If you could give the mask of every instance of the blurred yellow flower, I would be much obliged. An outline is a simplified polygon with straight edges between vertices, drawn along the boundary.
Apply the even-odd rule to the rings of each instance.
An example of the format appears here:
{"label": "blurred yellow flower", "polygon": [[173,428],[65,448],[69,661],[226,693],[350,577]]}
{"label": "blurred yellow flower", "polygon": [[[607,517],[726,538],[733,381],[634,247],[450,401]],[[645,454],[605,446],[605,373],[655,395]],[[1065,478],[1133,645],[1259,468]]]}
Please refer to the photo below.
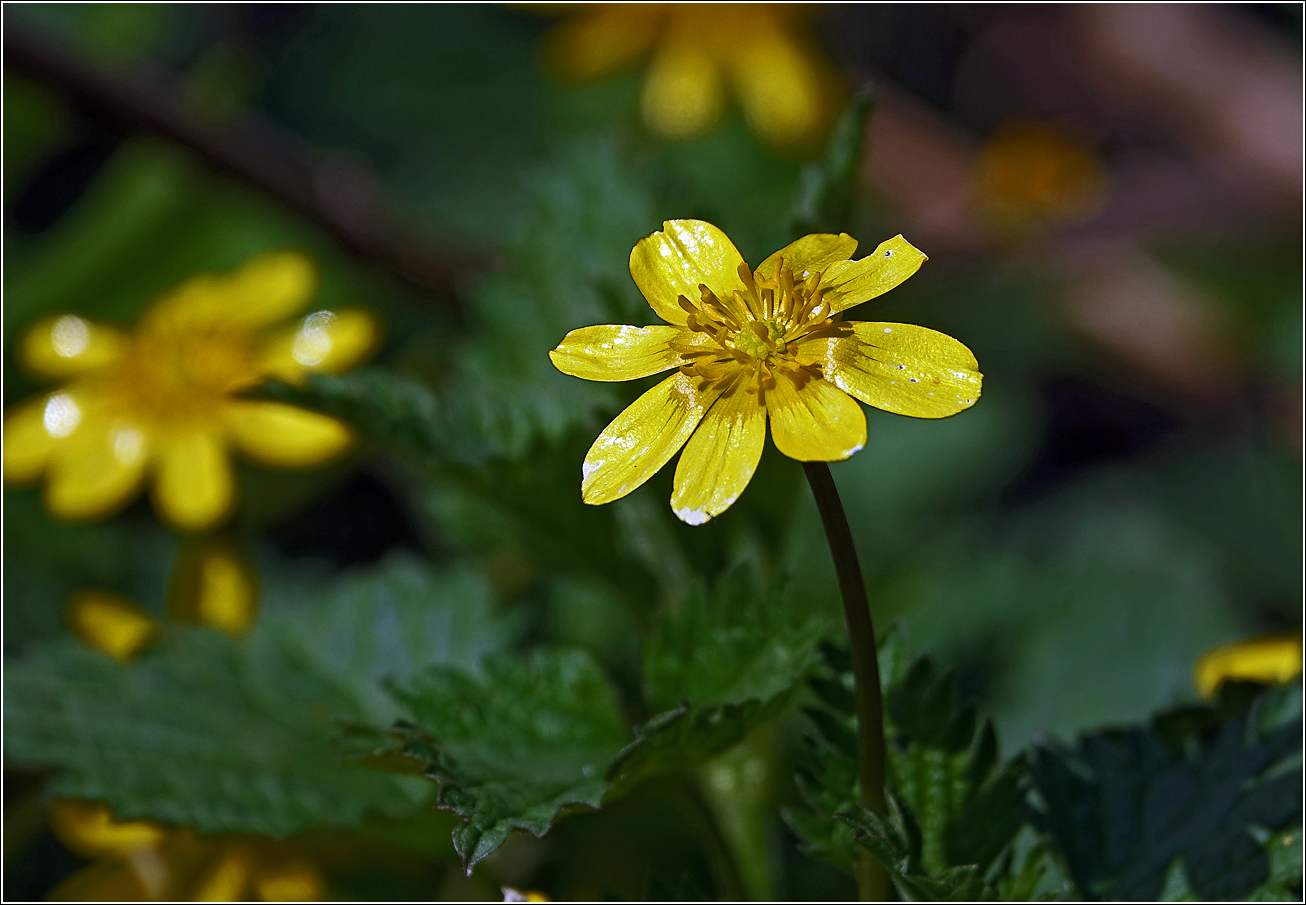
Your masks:
{"label": "blurred yellow flower", "polygon": [[605,75],[651,52],[652,60],[642,89],[641,108],[649,128],[671,139],[689,138],[709,128],[721,113],[726,83],[732,84],[751,126],[769,141],[779,145],[810,144],[823,134],[837,105],[837,85],[821,57],[813,51],[799,28],[804,11],[797,7],[771,4],[603,3],[584,6],[550,35],[544,53],[551,69],[576,80]]}
{"label": "blurred yellow flower", "polygon": [[241,394],[274,379],[300,384],[311,373],[338,372],[351,366],[371,350],[379,333],[374,319],[363,311],[315,312],[291,324],[285,321],[306,305],[316,286],[316,268],[302,255],[285,252],[258,256],[227,276],[198,275],[155,301],[130,334],[68,314],[46,318],[29,328],[19,350],[24,365],[41,378],[67,381],[56,391],[11,409],[4,421],[4,476],[7,481],[31,481],[45,475],[45,505],[54,516],[75,521],[103,516],[130,500],[149,473],[156,510],[175,528],[194,531],[215,525],[230,511],[236,492],[228,453],[231,446],[265,465],[299,468],[319,464],[343,452],[351,442],[350,430],[335,419],[278,402],[241,398]]}
{"label": "blurred yellow flower", "polygon": [[320,870],[310,861],[296,855],[284,844],[258,837],[203,837],[186,828],[172,828],[145,821],[117,821],[105,805],[66,798],[50,803],[50,828],[65,846],[93,862],[61,884],[48,897],[56,901],[322,901],[327,889]]}
{"label": "blurred yellow flower", "polygon": [[[257,615],[257,587],[252,567],[231,540],[222,538],[183,541],[174,565],[169,596],[169,614],[174,620],[207,625],[239,639],[252,627]],[[118,593],[103,589],[84,589],[70,595],[67,610],[69,623],[78,638],[120,663],[130,662],[157,636],[158,621],[139,604]]]}
{"label": "blurred yellow flower", "polygon": [[883,294],[915,273],[926,257],[899,236],[882,243],[869,257],[851,261],[858,242],[846,234],[813,234],[791,243],[751,270],[725,234],[707,222],[680,219],[636,243],[629,268],[642,294],[667,325],[644,327],[605,325],[572,330],[549,356],[559,371],[589,380],[622,381],[678,369],[628,407],[596,438],[583,463],[582,497],[587,504],[605,504],[626,495],[647,481],[683,446],[670,503],[679,519],[698,525],[726,510],[746,487],[760,459],[769,415],[773,442],[783,454],[802,461],[846,460],[866,443],[866,419],[855,399],[894,413],[925,418],[944,418],[970,407],[980,395],[981,377],[974,355],[958,340],[925,328],[901,324],[839,321],[840,312]]}
{"label": "blurred yellow flower", "polygon": [[1266,683],[1287,683],[1301,674],[1303,665],[1303,644],[1300,635],[1277,635],[1230,643],[1205,652],[1195,664],[1193,674],[1194,685],[1203,697],[1214,697],[1225,680],[1239,680]]}
{"label": "blurred yellow flower", "polygon": [[1049,125],[1027,122],[1013,122],[998,128],[983,147],[976,163],[976,204],[991,228],[1000,235],[1019,235],[1089,218],[1100,210],[1105,200],[1107,188],[1106,168],[1095,154]]}

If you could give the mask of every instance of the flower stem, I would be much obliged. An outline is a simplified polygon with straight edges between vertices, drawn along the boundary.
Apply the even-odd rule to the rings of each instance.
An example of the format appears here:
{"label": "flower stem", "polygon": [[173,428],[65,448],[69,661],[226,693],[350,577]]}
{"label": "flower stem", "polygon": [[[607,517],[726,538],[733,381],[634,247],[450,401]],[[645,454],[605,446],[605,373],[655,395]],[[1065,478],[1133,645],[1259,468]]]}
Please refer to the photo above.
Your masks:
{"label": "flower stem", "polygon": [[[858,730],[858,771],[861,803],[882,813],[886,812],[885,789],[885,746],[883,730],[883,709],[876,640],[861,570],[845,513],[828,465],[824,462],[804,462],[803,466],[820,514],[838,578],[849,637],[855,685],[855,708]],[[862,851],[858,864],[859,895],[862,901],[885,901],[888,890],[888,878],[882,865],[867,851]]]}

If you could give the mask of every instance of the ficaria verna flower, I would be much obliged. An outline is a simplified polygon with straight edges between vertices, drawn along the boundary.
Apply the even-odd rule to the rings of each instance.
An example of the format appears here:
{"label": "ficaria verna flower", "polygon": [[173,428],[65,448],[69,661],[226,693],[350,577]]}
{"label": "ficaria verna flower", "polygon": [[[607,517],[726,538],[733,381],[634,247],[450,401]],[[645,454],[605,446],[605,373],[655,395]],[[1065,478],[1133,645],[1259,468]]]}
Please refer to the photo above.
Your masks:
{"label": "ficaria verna flower", "polygon": [[864,446],[868,426],[857,400],[887,411],[922,418],[944,418],[972,406],[980,395],[981,377],[974,355],[956,339],[926,328],[906,324],[840,321],[842,311],[883,294],[915,273],[926,257],[899,236],[884,242],[866,258],[851,260],[858,241],[845,234],[811,234],[774,253],[752,272],[726,235],[710,223],[677,219],[637,243],[630,257],[631,276],[651,307],[668,324],[645,327],[602,325],[573,330],[549,356],[558,369],[570,375],[597,381],[625,381],[676,368],[676,372],[637,399],[598,436],[583,462],[582,497],[587,504],[603,504],[620,498],[641,486],[684,446],[675,474],[671,505],[679,519],[697,525],[725,511],[746,487],[760,459],[769,417],[774,444],[783,454],[802,461],[834,461],[846,459]]}
{"label": "ficaria verna flower", "polygon": [[1194,684],[1201,695],[1209,698],[1214,697],[1223,683],[1228,680],[1267,683],[1287,683],[1301,674],[1303,665],[1303,642],[1299,634],[1284,634],[1251,639],[1226,644],[1203,653],[1194,665],[1193,676]]}
{"label": "ficaria verna flower", "polygon": [[131,334],[69,314],[45,318],[28,329],[19,351],[24,365],[40,378],[68,381],[54,392],[16,407],[5,416],[3,465],[6,481],[31,481],[45,475],[45,506],[56,517],[76,521],[103,516],[129,500],[149,475],[156,509],[178,530],[209,528],[228,514],[236,494],[228,453],[233,448],[264,464],[279,467],[312,467],[340,454],[351,444],[351,432],[336,419],[275,401],[242,398],[241,394],[273,379],[299,384],[312,372],[338,372],[354,364],[372,348],[378,331],[372,317],[361,311],[319,311],[287,324],[308,302],[316,286],[316,269],[303,255],[287,252],[259,255],[229,275],[199,275],[164,295],[145,312]]}
{"label": "ficaria verna flower", "polygon": [[73,799],[57,799],[50,804],[50,826],[65,847],[93,862],[55,888],[49,898],[56,901],[319,901],[325,898],[326,886],[322,873],[313,862],[297,854],[291,845],[262,837],[204,837],[187,828],[169,827],[146,821],[121,821],[103,804]]}
{"label": "ficaria verna flower", "polygon": [[[253,567],[231,539],[208,536],[183,542],[176,556],[170,581],[168,614],[176,622],[200,624],[223,632],[235,638],[241,638],[252,628],[258,613],[257,587]],[[142,606],[124,595],[103,588],[88,588],[74,592],[68,600],[67,617],[74,634],[82,641],[120,663],[129,663],[159,636],[159,621]]]}
{"label": "ficaria verna flower", "polygon": [[820,136],[835,109],[831,78],[799,32],[800,8],[771,4],[637,4],[605,3],[584,6],[575,18],[557,27],[546,47],[546,58],[553,69],[571,78],[586,79],[615,71],[651,50],[653,58],[642,89],[641,105],[644,118],[653,131],[673,139],[689,138],[707,129],[720,115],[726,82],[732,84],[751,126],[767,140],[780,145],[807,143]]}

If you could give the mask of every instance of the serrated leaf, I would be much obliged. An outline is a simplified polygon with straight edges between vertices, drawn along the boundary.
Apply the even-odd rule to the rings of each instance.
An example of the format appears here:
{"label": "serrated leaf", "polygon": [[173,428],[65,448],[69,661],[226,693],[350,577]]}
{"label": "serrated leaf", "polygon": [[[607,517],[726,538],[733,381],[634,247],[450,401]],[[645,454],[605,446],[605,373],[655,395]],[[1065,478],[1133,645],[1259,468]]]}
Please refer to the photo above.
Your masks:
{"label": "serrated leaf", "polygon": [[978,868],[974,865],[948,867],[934,873],[925,872],[920,863],[918,830],[913,826],[910,812],[890,797],[891,816],[887,817],[862,805],[858,805],[839,814],[840,819],[852,826],[856,842],[882,863],[905,899],[919,901],[971,901],[993,897],[993,892],[985,884]]}
{"label": "serrated leaf", "polygon": [[[1064,856],[1081,895],[1122,899],[1155,899],[1161,892],[1171,863],[1181,858],[1193,891],[1202,899],[1234,899],[1248,894],[1266,880],[1271,869],[1266,851],[1247,830],[1249,826],[1280,828],[1301,820],[1300,709],[1288,720],[1284,701],[1300,701],[1299,690],[1271,689],[1211,729],[1189,711],[1181,724],[1163,718],[1149,726],[1087,734],[1070,750],[1054,744],[1041,745],[1031,753],[1030,771],[1041,800],[1040,820]],[[1176,725],[1187,726],[1189,731],[1176,737]],[[1213,718],[1225,708],[1206,708]]]}
{"label": "serrated leaf", "polygon": [[[887,779],[898,821],[911,844],[909,858],[921,861],[920,876],[932,876],[958,866],[974,865],[980,877],[1009,845],[1025,819],[1021,767],[1013,762],[998,771],[997,736],[988,720],[977,730],[975,709],[958,701],[951,675],[941,674],[926,657],[909,663],[903,653],[898,631],[890,631],[881,645],[880,664],[886,699]],[[808,741],[809,761],[797,776],[800,790],[820,820],[789,821],[804,842],[804,851],[847,869],[855,862],[856,850],[846,848],[848,839],[828,829],[837,813],[848,809],[857,799],[856,723],[849,697],[838,692],[851,686],[851,664],[845,651],[823,648],[823,657],[832,674],[816,678],[817,690],[828,709],[811,708],[807,712],[819,734]]]}
{"label": "serrated leaf", "polygon": [[300,669],[266,649],[258,656],[225,636],[199,628],[168,628],[158,646],[131,665],[122,667],[95,651],[67,639],[49,643],[6,669],[5,698],[6,751],[13,759],[62,769],[50,787],[52,794],[106,801],[123,819],[146,818],[194,827],[203,832],[255,832],[278,837],[314,829],[351,826],[373,811],[397,816],[415,808],[425,796],[418,782],[343,766],[333,751],[334,718],[360,719],[360,706],[327,677]]}
{"label": "serrated leaf", "polygon": [[665,613],[656,623],[645,648],[644,667],[646,695],[650,708],[664,711],[638,730],[636,739],[613,763],[608,774],[613,783],[612,797],[621,794],[640,781],[659,772],[694,766],[734,745],[753,729],[782,713],[795,689],[819,662],[818,644],[825,627],[823,620],[812,618],[796,620],[790,615],[788,598],[780,584],[761,591],[740,571],[724,579],[710,595],[697,590],[686,599],[678,611]]}
{"label": "serrated leaf", "polygon": [[454,832],[454,843],[467,869],[499,847],[513,829],[520,828],[542,836],[566,810],[576,806],[598,808],[608,788],[603,771],[629,739],[614,693],[593,660],[581,651],[540,650],[528,657],[499,656],[485,661],[483,682],[455,669],[436,668],[404,686],[392,686],[392,694],[411,716],[412,725],[395,727],[406,740],[405,753],[422,762],[427,776],[440,784],[437,806],[459,813],[466,821]]}
{"label": "serrated leaf", "polygon": [[778,697],[769,703],[754,699],[741,703],[718,703],[700,707],[685,706],[656,716],[639,729],[635,739],[615,757],[606,774],[611,786],[607,799],[619,798],[640,782],[660,773],[693,767],[732,747],[754,728],[779,715],[787,701]]}
{"label": "serrated leaf", "polygon": [[301,580],[269,587],[264,604],[266,632],[287,650],[296,649],[305,660],[304,669],[335,677],[362,706],[366,720],[384,726],[400,715],[383,684],[388,678],[413,676],[431,665],[445,665],[477,674],[485,657],[508,648],[519,633],[519,619],[496,612],[490,586],[481,574],[465,567],[435,572],[412,556],[396,553],[375,568],[338,577],[325,584]]}
{"label": "serrated leaf", "polygon": [[129,666],[119,666],[97,652],[65,639],[36,649],[28,659],[6,665],[5,718],[7,753],[17,759],[62,768],[52,788],[53,793],[103,800],[122,818],[146,818],[192,826],[204,832],[254,832],[276,835],[354,825],[373,812],[396,816],[410,811],[428,797],[424,782],[352,768],[342,763],[335,742],[341,723],[372,723],[390,718],[394,704],[380,694],[381,679],[503,645],[512,629],[492,616],[484,586],[466,573],[439,573],[396,559],[378,568],[346,576],[327,589],[305,584],[292,594],[271,590],[264,617],[243,643],[201,628],[166,626],[161,644]]}

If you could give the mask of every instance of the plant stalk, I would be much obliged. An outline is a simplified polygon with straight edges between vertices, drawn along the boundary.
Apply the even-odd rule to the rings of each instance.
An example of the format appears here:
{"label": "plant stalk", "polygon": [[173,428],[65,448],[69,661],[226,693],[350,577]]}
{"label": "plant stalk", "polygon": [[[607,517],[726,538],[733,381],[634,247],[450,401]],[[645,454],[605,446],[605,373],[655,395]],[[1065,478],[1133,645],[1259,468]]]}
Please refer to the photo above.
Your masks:
{"label": "plant stalk", "polygon": [[[885,789],[885,746],[883,730],[883,708],[876,640],[861,570],[843,506],[826,462],[804,462],[803,466],[820,514],[838,579],[849,637],[855,685],[855,707],[858,731],[858,771],[861,803],[883,814],[886,810]],[[883,866],[868,851],[862,850],[858,864],[859,897],[863,901],[885,901],[888,893],[888,878]]]}

